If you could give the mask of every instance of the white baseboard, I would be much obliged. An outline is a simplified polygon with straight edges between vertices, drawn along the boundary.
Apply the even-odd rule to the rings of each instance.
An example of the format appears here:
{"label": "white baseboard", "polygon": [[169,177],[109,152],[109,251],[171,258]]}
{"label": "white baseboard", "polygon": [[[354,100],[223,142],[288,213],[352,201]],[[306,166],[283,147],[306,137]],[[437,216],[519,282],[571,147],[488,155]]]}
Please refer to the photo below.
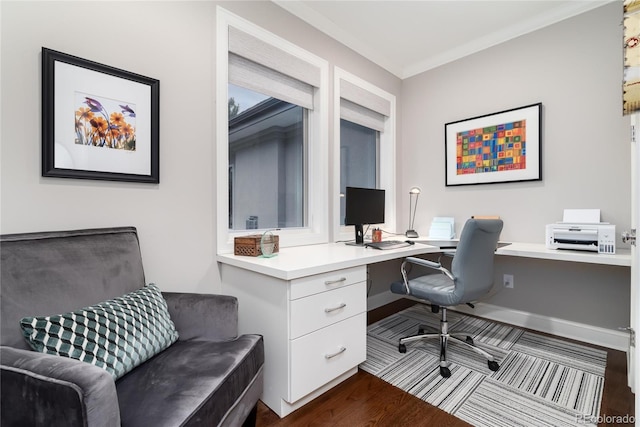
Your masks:
{"label": "white baseboard", "polygon": [[473,309],[465,305],[455,307],[456,311],[465,312],[486,318],[559,336],[589,343],[626,352],[629,345],[629,334],[625,332],[589,325],[557,318],[549,317],[513,309],[506,308],[484,303],[477,303]]}
{"label": "white baseboard", "polygon": [[[558,336],[626,352],[629,346],[629,333],[580,323],[502,307],[484,303],[476,303],[474,309],[464,305],[456,306],[453,310],[474,315],[485,318]],[[368,310],[374,309],[403,297],[387,292],[368,297]]]}

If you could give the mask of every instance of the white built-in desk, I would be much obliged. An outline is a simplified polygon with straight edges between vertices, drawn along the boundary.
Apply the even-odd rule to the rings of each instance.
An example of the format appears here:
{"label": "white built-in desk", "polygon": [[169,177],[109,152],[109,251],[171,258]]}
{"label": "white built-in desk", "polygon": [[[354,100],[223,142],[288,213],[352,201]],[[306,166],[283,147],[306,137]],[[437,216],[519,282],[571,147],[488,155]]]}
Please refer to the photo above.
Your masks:
{"label": "white built-in desk", "polygon": [[254,271],[266,275],[285,280],[290,280],[322,273],[353,267],[361,266],[383,261],[421,254],[439,252],[439,248],[419,243],[407,247],[390,250],[380,250],[347,245],[342,243],[323,244],[282,248],[277,256],[269,258],[238,256],[231,254],[218,254],[217,259],[220,263]]}
{"label": "white built-in desk", "polygon": [[265,352],[263,402],[281,417],[285,416],[357,372],[357,366],[366,359],[367,264],[438,251],[439,248],[419,244],[392,250],[380,250],[346,245],[341,242],[281,249],[277,256],[270,258],[249,257],[224,254],[217,256],[220,268],[223,293],[237,296],[239,303],[239,333],[257,333],[263,335]]}
{"label": "white built-in desk", "polygon": [[547,249],[543,243],[513,243],[499,248],[496,252],[497,255],[511,256],[573,262],[619,266],[631,266],[631,250],[616,248],[616,254],[599,254],[595,252],[584,251],[564,250]]}
{"label": "white built-in desk", "polygon": [[[237,296],[239,303],[239,332],[263,334],[265,351],[263,402],[281,417],[285,416],[357,372],[357,368],[366,358],[367,265],[408,256],[440,252],[441,248],[419,243],[395,250],[380,250],[332,243],[280,249],[278,256],[270,258],[252,257],[218,254],[223,293]],[[619,250],[616,255],[572,251],[549,250],[542,244],[512,243],[498,249],[496,253],[501,256],[512,256],[564,261],[627,266],[631,265],[630,251]]]}

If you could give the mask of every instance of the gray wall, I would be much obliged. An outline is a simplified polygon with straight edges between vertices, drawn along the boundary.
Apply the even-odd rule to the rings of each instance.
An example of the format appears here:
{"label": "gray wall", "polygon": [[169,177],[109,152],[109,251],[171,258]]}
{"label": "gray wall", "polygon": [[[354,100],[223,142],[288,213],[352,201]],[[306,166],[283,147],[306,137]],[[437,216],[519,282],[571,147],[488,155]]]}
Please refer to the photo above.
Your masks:
{"label": "gray wall", "polygon": [[[600,208],[603,220],[616,224],[620,231],[630,226],[630,164],[629,119],[622,116],[621,82],[622,78],[622,5],[616,2],[518,38],[403,81],[401,104],[400,188],[406,193],[413,184],[422,187],[415,226],[426,235],[433,216],[455,216],[458,234],[465,219],[474,214],[498,214],[505,220],[503,239],[524,242],[543,242],[545,225],[562,219],[563,208]],[[542,101],[542,181],[469,186],[445,187],[444,152],[444,123],[532,104]],[[409,204],[407,193],[402,207]]]}
{"label": "gray wall", "polygon": [[[1,96],[0,157],[0,233],[129,225],[136,226],[139,231],[147,281],[155,281],[164,290],[180,290],[192,292],[218,292],[220,288],[219,272],[215,259],[216,225],[215,144],[215,12],[217,3],[198,1],[92,2],[4,1],[0,1],[0,90]],[[41,50],[42,46],[154,78],[160,79],[160,185],[41,178],[41,112]],[[402,83],[399,79],[309,26],[269,1],[222,3],[227,9],[304,48],[338,66],[369,81],[387,91],[399,96]],[[331,74],[329,93],[333,94]]]}
{"label": "gray wall", "polygon": [[[0,229],[2,233],[128,225],[136,226],[139,230],[147,280],[156,282],[162,289],[210,292],[216,288],[217,273],[214,260],[213,229],[213,137],[214,37],[215,9],[212,3],[164,2],[3,2],[1,8],[1,177],[1,208]],[[160,185],[47,178],[41,177],[41,47],[46,47],[160,80]]]}
{"label": "gray wall", "polygon": [[[404,194],[415,184],[422,188],[416,219],[416,229],[426,237],[433,216],[454,216],[458,235],[466,218],[475,214],[499,214],[505,221],[502,239],[506,241],[543,243],[546,224],[561,220],[563,208],[601,208],[602,220],[616,224],[618,234],[631,226],[629,119],[622,116],[621,92],[622,70],[622,4],[616,2],[521,37],[403,81],[401,103],[401,131],[399,191]],[[601,267],[582,264],[499,257],[495,276],[502,284],[502,273],[515,274],[515,288],[504,290],[486,302],[518,310],[610,328],[629,324],[629,268]],[[444,123],[531,104],[543,103],[542,136],[543,181],[537,182],[445,187],[444,152]],[[372,294],[386,290],[389,284],[373,283]],[[399,213],[399,219],[407,218],[408,193],[402,205],[405,213]]]}
{"label": "gray wall", "polygon": [[[215,257],[215,42],[215,2],[1,2],[0,6],[1,67],[0,228],[1,233],[123,225],[134,225],[139,229],[147,279],[170,291],[217,292],[221,288]],[[225,7],[259,25],[398,96],[398,229],[406,229],[408,189],[415,184],[423,188],[415,227],[425,236],[433,216],[455,215],[458,227],[472,214],[500,214],[505,220],[504,240],[543,242],[544,225],[561,219],[562,208],[599,207],[605,220],[617,224],[619,232],[630,225],[628,120],[621,116],[621,4],[612,4],[406,80],[400,80],[269,2],[228,2]],[[43,46],[159,79],[161,83],[160,134],[161,184],[151,185],[42,178],[40,174],[40,51]],[[444,188],[444,123],[533,103],[543,102],[543,182]],[[515,309],[613,328],[628,322],[628,269],[502,258],[495,274],[515,274],[515,289],[501,292],[490,302]],[[374,267],[371,294],[385,292],[398,267],[387,265],[383,280],[377,281]]]}

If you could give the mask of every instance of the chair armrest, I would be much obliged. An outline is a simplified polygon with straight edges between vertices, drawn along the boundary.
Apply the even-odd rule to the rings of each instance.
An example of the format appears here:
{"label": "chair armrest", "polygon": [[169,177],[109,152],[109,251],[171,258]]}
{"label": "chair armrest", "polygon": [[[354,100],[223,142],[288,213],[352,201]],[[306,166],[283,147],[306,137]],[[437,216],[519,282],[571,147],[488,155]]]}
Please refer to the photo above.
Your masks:
{"label": "chair armrest", "polygon": [[434,269],[440,271],[452,280],[455,281],[455,279],[451,272],[446,268],[442,266],[440,262],[434,262],[429,260],[413,257],[407,257],[402,265],[403,272],[403,276],[406,277],[404,270],[407,262]]}
{"label": "chair armrest", "polygon": [[207,340],[218,341],[235,339],[238,335],[238,302],[236,297],[225,295],[164,292],[163,296],[167,302],[169,312],[178,332],[180,341],[193,340]]}
{"label": "chair armrest", "polygon": [[1,425],[8,425],[109,427],[120,425],[120,415],[115,383],[112,376],[102,368],[74,359],[4,346],[0,346],[0,377],[2,393],[1,402]]}
{"label": "chair armrest", "polygon": [[406,270],[406,264],[409,263],[437,270],[444,274],[453,281],[455,281],[455,279],[450,271],[441,265],[441,263],[415,257],[406,257],[401,266],[401,272],[403,279],[404,284],[407,295],[411,295],[410,288],[408,282],[408,276]]}
{"label": "chair armrest", "polygon": [[407,262],[430,268],[439,270],[442,266],[439,262],[435,262],[428,260],[420,258],[414,257],[408,257],[404,260]]}

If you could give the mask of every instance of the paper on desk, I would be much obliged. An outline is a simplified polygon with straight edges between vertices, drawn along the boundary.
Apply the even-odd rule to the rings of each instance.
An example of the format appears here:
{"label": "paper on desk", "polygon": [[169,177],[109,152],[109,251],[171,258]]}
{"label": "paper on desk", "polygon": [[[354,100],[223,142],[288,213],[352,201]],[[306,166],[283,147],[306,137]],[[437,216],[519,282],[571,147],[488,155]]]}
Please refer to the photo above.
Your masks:
{"label": "paper on desk", "polygon": [[570,223],[600,223],[600,209],[564,209],[563,218],[563,222]]}

